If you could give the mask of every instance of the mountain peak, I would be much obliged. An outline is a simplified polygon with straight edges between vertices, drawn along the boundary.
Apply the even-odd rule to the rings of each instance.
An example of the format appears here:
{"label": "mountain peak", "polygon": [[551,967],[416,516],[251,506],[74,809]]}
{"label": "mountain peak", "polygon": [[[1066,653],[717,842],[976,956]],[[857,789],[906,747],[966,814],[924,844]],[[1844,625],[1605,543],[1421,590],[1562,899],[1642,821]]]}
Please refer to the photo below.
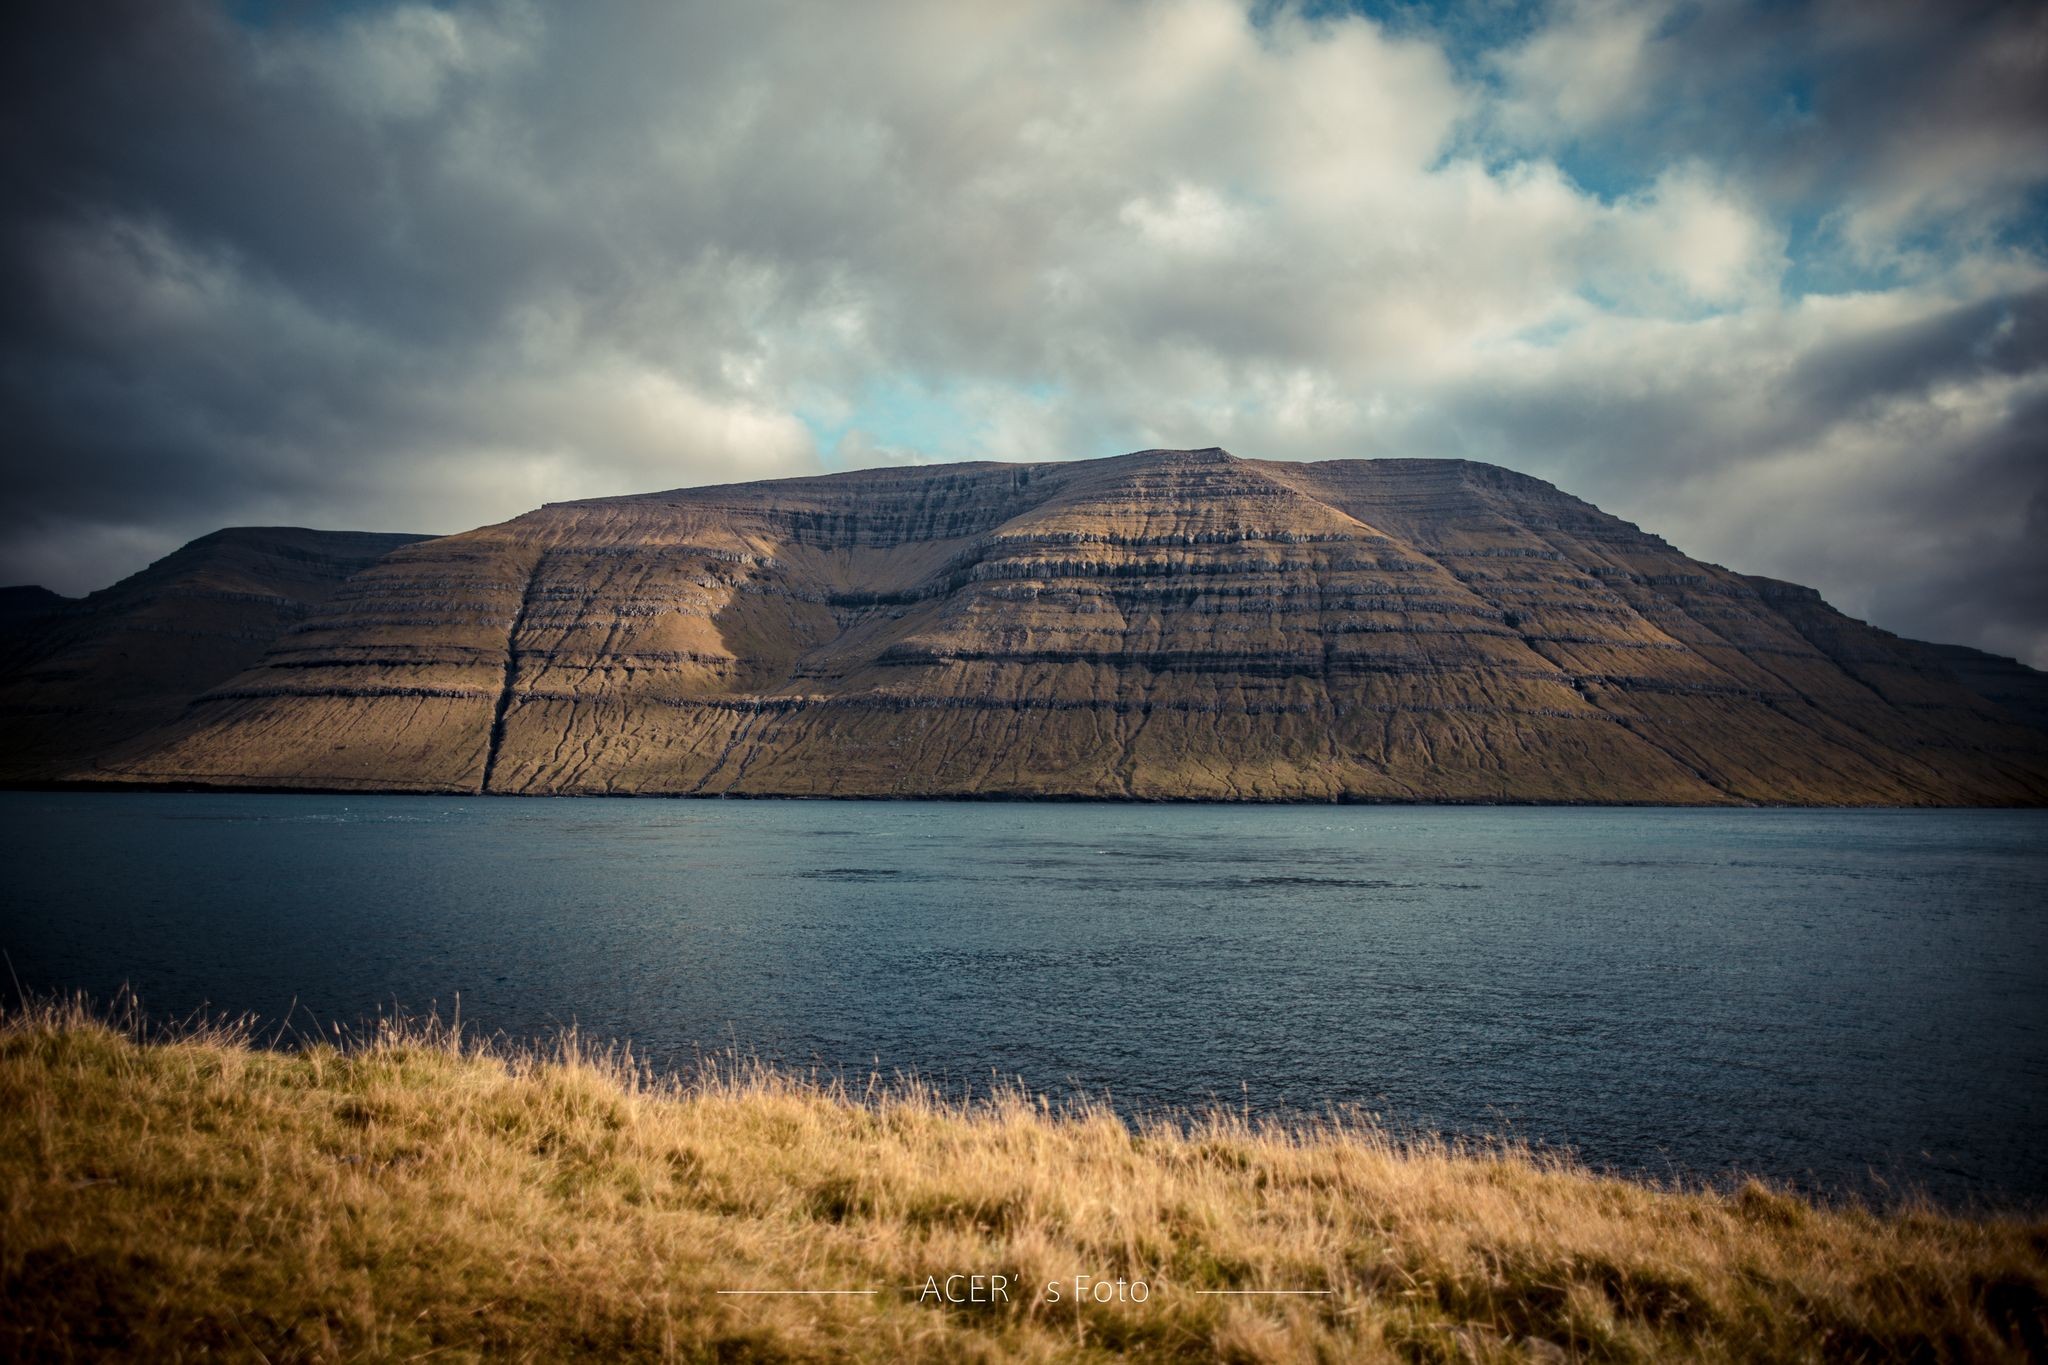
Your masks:
{"label": "mountain peak", "polygon": [[[1262,462],[1210,447],[1066,463],[915,466],[568,503],[380,557],[283,631],[258,662],[200,695],[174,722],[69,770],[81,780],[467,792],[1718,803],[2006,804],[2048,802],[2048,737],[1962,681],[1951,660],[1837,614],[1815,595],[1708,565],[1544,482],[1482,463],[1435,460]],[[1971,662],[2006,695],[2025,701],[2025,681]]]}

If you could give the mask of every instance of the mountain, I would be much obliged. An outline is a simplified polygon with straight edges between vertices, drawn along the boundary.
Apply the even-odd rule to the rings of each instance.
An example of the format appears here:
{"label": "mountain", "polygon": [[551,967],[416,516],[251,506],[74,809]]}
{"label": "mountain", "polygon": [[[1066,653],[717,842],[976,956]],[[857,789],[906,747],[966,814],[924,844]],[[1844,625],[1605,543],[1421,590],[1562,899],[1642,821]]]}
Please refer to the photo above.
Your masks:
{"label": "mountain", "polygon": [[256,664],[284,631],[302,621],[350,576],[419,536],[273,528],[229,528],[194,541],[127,579],[82,599],[67,599],[36,586],[0,589],[0,780],[18,782],[58,778],[110,747],[177,720],[194,698]]}
{"label": "mountain", "polygon": [[0,587],[0,635],[10,635],[33,624],[41,622],[75,604],[74,599],[68,599],[46,588],[34,585]]}
{"label": "mountain", "polygon": [[1859,804],[2026,804],[2048,802],[2048,734],[1969,686],[1948,654],[1845,618],[1808,589],[1710,566],[1542,481],[1478,463],[1424,460],[1267,462],[1207,449],[1068,463],[900,468],[550,505],[496,526],[399,547],[367,566],[246,670],[213,686],[171,725],[71,769],[74,780],[457,792]]}
{"label": "mountain", "polygon": [[1967,688],[2019,718],[2039,728],[2048,729],[2048,675],[2012,659],[1963,646],[1923,644],[1918,646],[1956,677]]}

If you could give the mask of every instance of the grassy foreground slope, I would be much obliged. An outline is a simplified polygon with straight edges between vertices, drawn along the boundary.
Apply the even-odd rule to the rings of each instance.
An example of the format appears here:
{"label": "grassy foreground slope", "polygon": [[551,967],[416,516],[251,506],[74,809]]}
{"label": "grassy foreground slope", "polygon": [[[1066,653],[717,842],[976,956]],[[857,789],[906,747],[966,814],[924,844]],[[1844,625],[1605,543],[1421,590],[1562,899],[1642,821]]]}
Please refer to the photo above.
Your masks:
{"label": "grassy foreground slope", "polygon": [[[1221,1114],[1191,1126],[1131,1128],[1104,1112],[1059,1115],[1021,1096],[967,1107],[921,1093],[845,1094],[762,1073],[657,1084],[621,1058],[564,1045],[548,1055],[467,1049],[433,1029],[392,1030],[351,1050],[263,1051],[229,1029],[145,1042],[76,1011],[43,1007],[0,1020],[0,1357],[263,1358],[1074,1359],[1108,1354],[1193,1359],[2020,1359],[2044,1353],[2048,1224],[1821,1209],[1753,1184],[1730,1196],[1650,1189],[1520,1154],[1395,1144],[1363,1125],[1275,1130]],[[920,1305],[916,1286],[953,1273],[1007,1276],[1010,1303]],[[1146,1281],[1149,1302],[1074,1303],[1074,1276]],[[880,1289],[870,1296],[719,1295],[719,1289]],[[1333,1290],[1328,1296],[1202,1293],[1280,1288]]]}

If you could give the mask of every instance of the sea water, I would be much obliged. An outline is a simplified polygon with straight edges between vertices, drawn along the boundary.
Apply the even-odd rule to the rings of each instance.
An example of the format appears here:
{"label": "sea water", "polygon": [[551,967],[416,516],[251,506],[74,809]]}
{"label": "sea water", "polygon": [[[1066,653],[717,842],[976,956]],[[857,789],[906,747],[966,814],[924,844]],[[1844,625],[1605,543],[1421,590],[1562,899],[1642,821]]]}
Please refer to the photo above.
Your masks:
{"label": "sea water", "polygon": [[168,794],[0,793],[0,946],[29,991],[137,992],[152,1017],[250,1012],[302,1035],[396,1011],[459,1010],[467,1031],[535,1039],[571,1025],[675,1070],[725,1049],[851,1077],[913,1073],[960,1093],[1003,1080],[1145,1113],[1219,1103],[1274,1115],[1363,1107],[1393,1127],[1565,1145],[1596,1166],[1661,1177],[1726,1178],[1735,1170],[1868,1197],[1919,1189],[1951,1203],[2048,1204],[2048,813],[545,799]]}

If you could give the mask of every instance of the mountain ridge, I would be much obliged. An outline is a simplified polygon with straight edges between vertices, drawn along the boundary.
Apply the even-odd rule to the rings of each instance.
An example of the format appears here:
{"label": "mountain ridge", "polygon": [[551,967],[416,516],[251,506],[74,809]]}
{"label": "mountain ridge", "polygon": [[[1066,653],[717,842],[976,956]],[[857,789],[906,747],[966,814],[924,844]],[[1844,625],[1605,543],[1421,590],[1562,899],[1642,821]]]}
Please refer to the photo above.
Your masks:
{"label": "mountain ridge", "polygon": [[2020,712],[1971,691],[1941,647],[1905,641],[1835,613],[1813,590],[1689,559],[1660,538],[1532,476],[1466,460],[1255,462],[1212,447],[1060,463],[896,467],[550,504],[491,527],[398,546],[347,580],[250,667],[209,687],[171,724],[96,753],[61,776],[87,782],[492,793],[1839,804],[2037,804],[2048,800],[2048,737],[2022,717],[2032,669],[1970,665],[2020,702]]}
{"label": "mountain ridge", "polygon": [[233,527],[200,537],[108,587],[74,600],[38,587],[7,588],[0,629],[0,781],[24,782],[59,778],[82,758],[175,721],[194,697],[256,663],[282,630],[304,617],[346,579],[396,548],[428,537],[396,533],[318,531],[294,527]]}

